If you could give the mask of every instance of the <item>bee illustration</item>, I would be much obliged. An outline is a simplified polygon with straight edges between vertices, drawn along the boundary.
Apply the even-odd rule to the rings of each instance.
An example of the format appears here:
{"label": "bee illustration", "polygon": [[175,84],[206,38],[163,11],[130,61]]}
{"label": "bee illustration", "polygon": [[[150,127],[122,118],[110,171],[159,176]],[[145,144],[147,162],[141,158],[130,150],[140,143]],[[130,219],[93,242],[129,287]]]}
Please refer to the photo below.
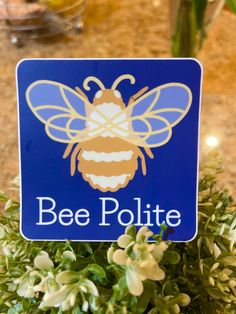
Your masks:
{"label": "bee illustration", "polygon": [[77,168],[84,180],[88,182],[92,188],[105,192],[109,191],[114,192],[126,186],[133,179],[140,160],[143,175],[146,176],[146,164],[144,151],[150,158],[154,158],[151,148],[155,148],[163,145],[169,141],[172,135],[172,128],[180,122],[188,112],[192,102],[192,94],[190,88],[181,83],[168,83],[149,90],[145,87],[131,97],[127,105],[123,101],[121,93],[117,89],[118,84],[127,78],[131,84],[135,84],[135,77],[129,74],[123,74],[115,80],[110,88],[105,88],[104,84],[97,78],[93,76],[87,77],[82,84],[85,90],[90,91],[89,83],[92,81],[98,85],[100,89],[96,92],[92,104],[85,93],[78,87],[74,89],[57,82],[45,80],[36,81],[29,86],[26,92],[27,103],[36,117],[45,124],[45,129],[48,136],[55,141],[67,144],[63,158],[70,156],[70,173],[72,177],[75,173]]}

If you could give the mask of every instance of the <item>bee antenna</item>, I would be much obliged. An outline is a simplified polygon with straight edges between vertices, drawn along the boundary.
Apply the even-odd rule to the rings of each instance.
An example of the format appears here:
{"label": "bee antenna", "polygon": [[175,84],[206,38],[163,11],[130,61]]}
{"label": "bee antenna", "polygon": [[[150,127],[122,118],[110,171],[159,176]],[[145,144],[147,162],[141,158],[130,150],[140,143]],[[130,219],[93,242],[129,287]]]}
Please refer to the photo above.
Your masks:
{"label": "bee antenna", "polygon": [[104,84],[100,81],[102,80],[100,80],[94,76],[90,76],[88,77],[84,80],[83,85],[84,89],[88,91],[91,89],[88,84],[92,81],[96,83],[101,89],[102,90],[106,89],[105,88]]}
{"label": "bee antenna", "polygon": [[115,90],[119,83],[124,80],[128,79],[132,85],[135,83],[135,79],[133,75],[128,74],[124,74],[120,76],[114,81],[114,82],[111,88],[111,89]]}

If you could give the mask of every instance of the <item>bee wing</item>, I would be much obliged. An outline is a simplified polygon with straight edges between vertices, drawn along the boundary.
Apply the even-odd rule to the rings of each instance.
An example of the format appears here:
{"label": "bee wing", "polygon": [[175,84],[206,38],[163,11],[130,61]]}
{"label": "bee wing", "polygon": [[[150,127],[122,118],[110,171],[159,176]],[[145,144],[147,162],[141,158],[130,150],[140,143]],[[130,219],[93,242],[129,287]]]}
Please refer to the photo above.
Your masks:
{"label": "bee wing", "polygon": [[[92,105],[78,93],[69,87],[57,82],[44,80],[40,80],[33,83],[29,86],[26,92],[26,99],[30,108],[34,114],[41,122],[45,124],[45,129],[48,136],[56,141],[64,143],[73,143],[83,141],[91,138],[87,125],[89,119],[87,116],[87,112]],[[96,121],[97,130],[97,134],[99,134],[100,125]]]}
{"label": "bee wing", "polygon": [[146,147],[158,147],[163,145],[170,140],[172,133],[172,128],[180,122],[185,116],[189,110],[192,102],[192,94],[190,89],[186,85],[179,83],[168,83],[155,88],[148,92],[137,100],[126,109],[130,127],[128,137],[126,137],[127,140],[139,146]]}

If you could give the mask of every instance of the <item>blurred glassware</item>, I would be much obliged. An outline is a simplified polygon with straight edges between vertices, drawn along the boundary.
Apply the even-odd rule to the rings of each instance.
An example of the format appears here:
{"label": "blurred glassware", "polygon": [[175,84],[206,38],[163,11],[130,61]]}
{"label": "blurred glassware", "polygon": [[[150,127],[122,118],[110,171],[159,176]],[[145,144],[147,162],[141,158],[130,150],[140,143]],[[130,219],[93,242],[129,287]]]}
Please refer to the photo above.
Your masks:
{"label": "blurred glassware", "polygon": [[20,46],[25,39],[33,39],[54,36],[74,28],[80,31],[83,29],[82,14],[86,5],[86,0],[41,0],[37,1],[27,0],[0,0],[0,31],[4,32],[8,32],[12,43]]}

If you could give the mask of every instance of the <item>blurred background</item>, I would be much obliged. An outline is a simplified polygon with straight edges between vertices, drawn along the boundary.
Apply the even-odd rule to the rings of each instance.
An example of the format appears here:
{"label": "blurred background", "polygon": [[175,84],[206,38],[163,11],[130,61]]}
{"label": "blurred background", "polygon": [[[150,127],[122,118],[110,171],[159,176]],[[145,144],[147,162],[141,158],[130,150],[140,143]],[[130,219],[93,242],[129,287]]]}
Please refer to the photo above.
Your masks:
{"label": "blurred background", "polygon": [[11,182],[18,173],[17,107],[16,102],[15,71],[16,64],[23,58],[104,58],[108,57],[119,58],[133,58],[196,57],[202,62],[204,71],[201,122],[201,149],[200,153],[201,159],[212,149],[219,149],[223,156],[226,170],[221,176],[220,181],[236,196],[236,97],[236,0],[225,1],[219,0],[212,1],[202,0],[118,0],[41,0],[37,1],[15,0],[0,0],[0,93],[1,97],[0,110],[0,188],[10,195],[14,195]]}

